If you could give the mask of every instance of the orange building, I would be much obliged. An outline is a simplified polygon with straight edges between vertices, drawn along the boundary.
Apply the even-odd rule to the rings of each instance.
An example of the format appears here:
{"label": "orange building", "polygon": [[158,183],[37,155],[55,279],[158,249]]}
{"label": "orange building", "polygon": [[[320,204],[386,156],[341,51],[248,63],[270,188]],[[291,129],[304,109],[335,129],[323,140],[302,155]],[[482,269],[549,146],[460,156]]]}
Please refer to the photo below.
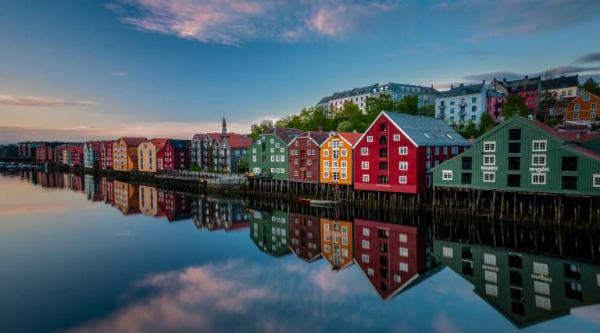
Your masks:
{"label": "orange building", "polygon": [[330,264],[334,270],[341,270],[353,264],[354,255],[353,246],[353,226],[352,222],[327,219],[325,218],[320,218],[321,232],[321,254]]}
{"label": "orange building", "polygon": [[600,104],[600,97],[588,92],[584,92],[583,94],[575,98],[568,104],[567,109],[565,120],[569,121],[592,122],[596,122],[598,115],[598,108]]}
{"label": "orange building", "polygon": [[115,141],[113,148],[113,169],[116,171],[134,171],[138,169],[138,146],[143,142],[149,140],[146,138],[132,138],[124,137]]}
{"label": "orange building", "polygon": [[125,215],[131,215],[140,213],[139,205],[139,201],[138,186],[127,183],[126,182],[114,181],[114,187],[115,207],[121,211]]}
{"label": "orange building", "polygon": [[363,133],[337,132],[331,132],[328,139],[324,141],[320,147],[320,182],[344,185],[352,185],[353,181],[353,146]]}

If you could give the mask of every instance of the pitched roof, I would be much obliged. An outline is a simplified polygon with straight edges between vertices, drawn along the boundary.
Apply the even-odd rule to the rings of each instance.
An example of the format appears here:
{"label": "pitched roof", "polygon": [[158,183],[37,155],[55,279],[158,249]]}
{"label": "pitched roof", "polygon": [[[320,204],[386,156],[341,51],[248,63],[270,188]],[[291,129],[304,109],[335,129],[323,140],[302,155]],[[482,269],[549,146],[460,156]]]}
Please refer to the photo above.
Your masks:
{"label": "pitched roof", "polygon": [[375,83],[375,84],[367,86],[339,92],[336,92],[329,96],[322,98],[317,104],[317,105],[327,103],[331,100],[334,100],[358,95],[369,94],[374,88],[378,86],[378,83]]}
{"label": "pitched roof", "polygon": [[484,83],[478,83],[480,84],[465,85],[461,85],[453,87],[450,90],[446,91],[440,93],[439,97],[448,97],[466,95],[480,93],[484,87]]}
{"label": "pitched roof", "polygon": [[219,133],[213,132],[211,133],[206,133],[206,135],[210,137],[213,140],[220,140],[222,137],[222,133]]}
{"label": "pitched roof", "polygon": [[302,133],[297,137],[308,137],[312,139],[316,142],[317,146],[318,144],[319,146],[329,138],[329,134],[328,132],[314,131],[307,131]]}
{"label": "pitched roof", "polygon": [[494,89],[488,89],[486,92],[486,97],[493,97],[497,98],[506,97],[505,94]]}
{"label": "pitched roof", "polygon": [[171,146],[174,150],[185,150],[189,149],[190,141],[190,140],[169,139],[168,139],[168,141]]}
{"label": "pitched roof", "polygon": [[579,82],[578,77],[578,75],[570,76],[565,76],[563,75],[562,77],[556,78],[546,80],[542,81],[542,88],[545,89],[557,89],[569,87],[578,87]]}
{"label": "pitched roof", "polygon": [[167,143],[168,139],[164,138],[155,138],[150,140],[149,140],[155,147],[160,149],[163,148],[166,143]]}
{"label": "pitched roof", "polygon": [[133,147],[133,146],[137,147],[141,143],[148,140],[147,138],[137,137],[138,138],[128,137],[122,137],[121,139],[129,146]]}
{"label": "pitched roof", "polygon": [[441,119],[437,118],[415,115],[411,115],[386,111],[382,113],[389,118],[418,146],[470,146],[469,142]]}
{"label": "pitched roof", "polygon": [[549,133],[550,134],[568,142],[584,142],[600,138],[600,132],[578,131],[574,130],[570,131],[562,131],[551,127],[539,121],[535,120],[531,120],[523,118],[525,120]]}
{"label": "pitched roof", "polygon": [[289,144],[294,138],[298,136],[303,132],[298,129],[292,128],[274,128],[266,131],[262,134],[269,135],[275,135],[282,139],[286,144]]}
{"label": "pitched roof", "polygon": [[389,88],[390,89],[386,91],[405,92],[413,93],[436,94],[440,92],[435,89],[436,88],[417,85],[407,84],[390,82],[390,83],[381,86],[388,86]]}
{"label": "pitched roof", "polygon": [[337,136],[338,135],[343,138],[349,143],[353,146],[359,140],[363,133],[353,132],[337,132]]}
{"label": "pitched roof", "polygon": [[534,78],[526,77],[522,79],[510,81],[496,81],[506,88],[510,93],[515,93],[532,90],[537,90],[541,79],[538,75],[538,77],[532,77]]}
{"label": "pitched roof", "polygon": [[245,148],[249,148],[253,141],[251,137],[245,137],[238,134],[234,135],[229,135],[224,138],[227,142],[230,148],[236,149]]}

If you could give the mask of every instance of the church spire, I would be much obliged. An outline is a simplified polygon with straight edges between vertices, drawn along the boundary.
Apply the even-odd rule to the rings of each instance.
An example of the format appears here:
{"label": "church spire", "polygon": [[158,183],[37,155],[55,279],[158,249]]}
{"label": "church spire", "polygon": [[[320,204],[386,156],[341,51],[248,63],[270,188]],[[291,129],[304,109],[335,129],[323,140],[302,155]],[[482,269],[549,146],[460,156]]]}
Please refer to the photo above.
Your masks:
{"label": "church spire", "polygon": [[227,135],[227,128],[225,117],[223,117],[222,126],[222,135]]}

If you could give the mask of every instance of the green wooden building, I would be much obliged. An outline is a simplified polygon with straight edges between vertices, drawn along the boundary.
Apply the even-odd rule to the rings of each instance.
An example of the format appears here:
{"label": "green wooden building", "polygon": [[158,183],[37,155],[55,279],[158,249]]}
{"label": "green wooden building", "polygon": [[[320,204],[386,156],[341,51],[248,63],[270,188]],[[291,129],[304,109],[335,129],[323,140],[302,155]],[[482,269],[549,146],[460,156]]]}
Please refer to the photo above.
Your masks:
{"label": "green wooden building", "polygon": [[275,257],[279,257],[287,255],[291,253],[290,246],[290,228],[289,213],[278,211],[269,212],[256,210],[251,214],[250,221],[250,236],[253,241],[260,250]]}
{"label": "green wooden building", "polygon": [[561,131],[550,127],[538,121],[514,116],[476,140],[471,148],[433,169],[434,187],[468,188],[521,192],[528,193],[545,193],[596,196],[600,196],[600,133],[586,131]]}
{"label": "green wooden building", "polygon": [[518,328],[523,328],[568,315],[572,308],[594,305],[600,303],[600,266],[569,260],[531,253],[527,253],[492,247],[436,239],[434,246],[435,257],[474,286],[474,293],[481,298]]}
{"label": "green wooden building", "polygon": [[288,144],[302,132],[300,130],[288,128],[275,128],[264,133],[254,140],[250,147],[249,160],[249,169],[253,176],[257,176],[283,180],[287,180],[289,171],[288,156]]}

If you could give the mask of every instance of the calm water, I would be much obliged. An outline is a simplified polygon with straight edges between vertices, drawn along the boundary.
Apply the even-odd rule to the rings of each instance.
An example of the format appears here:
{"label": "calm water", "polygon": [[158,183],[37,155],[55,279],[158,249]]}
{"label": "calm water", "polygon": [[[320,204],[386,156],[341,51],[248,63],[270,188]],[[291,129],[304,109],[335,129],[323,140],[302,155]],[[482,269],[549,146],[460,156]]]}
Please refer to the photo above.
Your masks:
{"label": "calm water", "polygon": [[513,332],[525,327],[528,332],[600,332],[600,261],[598,229],[561,226],[475,223],[471,221],[437,221],[427,216],[389,216],[384,212],[325,211],[251,199],[244,200],[192,197],[148,187],[82,176],[39,173],[0,176],[0,332],[82,331],[87,332],[201,332],[205,331],[312,332],[340,331],[351,332]]}

